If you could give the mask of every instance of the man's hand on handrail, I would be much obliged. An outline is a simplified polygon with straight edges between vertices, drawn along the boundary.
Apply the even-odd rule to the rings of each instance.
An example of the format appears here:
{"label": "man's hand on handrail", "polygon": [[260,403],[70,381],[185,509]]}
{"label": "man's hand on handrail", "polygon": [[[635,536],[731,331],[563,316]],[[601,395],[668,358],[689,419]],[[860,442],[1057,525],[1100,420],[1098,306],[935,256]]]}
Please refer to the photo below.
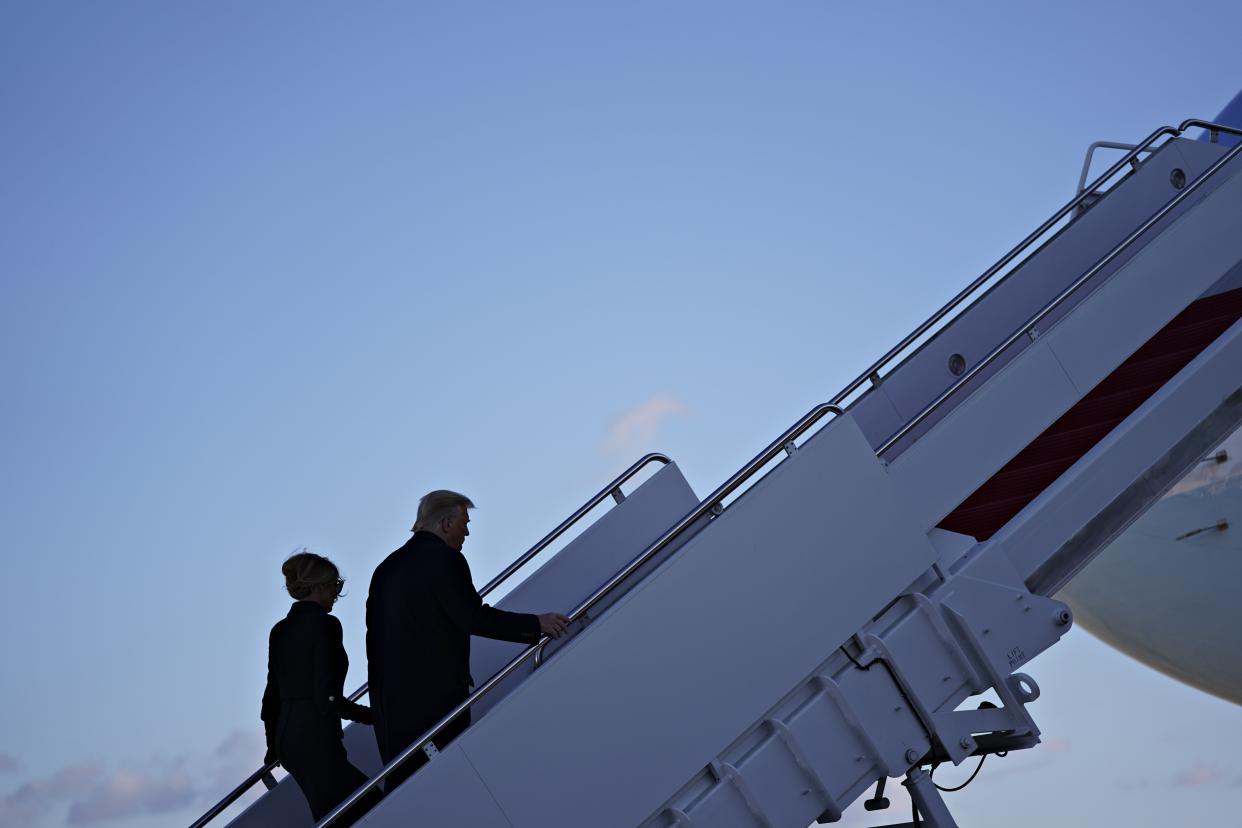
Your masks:
{"label": "man's hand on handrail", "polygon": [[570,621],[568,617],[559,613],[546,613],[537,615],[539,622],[541,635],[546,635],[554,639],[558,639],[565,633]]}

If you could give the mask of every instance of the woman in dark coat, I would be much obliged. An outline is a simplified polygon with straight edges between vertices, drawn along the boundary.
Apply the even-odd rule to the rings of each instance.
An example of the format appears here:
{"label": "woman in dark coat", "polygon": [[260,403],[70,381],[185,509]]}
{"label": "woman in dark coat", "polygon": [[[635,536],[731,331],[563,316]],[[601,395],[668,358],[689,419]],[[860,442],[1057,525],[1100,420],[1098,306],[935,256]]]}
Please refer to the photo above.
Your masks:
{"label": "woman in dark coat", "polygon": [[[342,691],[348,667],[340,621],[330,614],[344,584],[335,565],[329,559],[304,551],[291,556],[282,566],[288,592],[295,600],[287,616],[273,627],[269,640],[268,677],[261,710],[267,738],[267,762],[278,760],[295,779],[307,800],[316,823],[368,779],[348,761],[340,719],[371,724],[371,709],[348,700]],[[350,825],[374,803],[366,798],[337,824]]]}

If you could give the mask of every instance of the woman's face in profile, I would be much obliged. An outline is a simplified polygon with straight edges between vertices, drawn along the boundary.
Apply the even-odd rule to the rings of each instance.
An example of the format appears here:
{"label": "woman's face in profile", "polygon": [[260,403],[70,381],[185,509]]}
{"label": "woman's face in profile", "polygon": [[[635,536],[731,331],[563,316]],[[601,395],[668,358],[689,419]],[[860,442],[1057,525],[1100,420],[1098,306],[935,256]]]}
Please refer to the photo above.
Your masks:
{"label": "woman's face in profile", "polygon": [[320,586],[311,594],[310,599],[322,606],[325,611],[331,612],[335,603],[339,598],[344,585],[344,580],[338,577],[324,585]]}

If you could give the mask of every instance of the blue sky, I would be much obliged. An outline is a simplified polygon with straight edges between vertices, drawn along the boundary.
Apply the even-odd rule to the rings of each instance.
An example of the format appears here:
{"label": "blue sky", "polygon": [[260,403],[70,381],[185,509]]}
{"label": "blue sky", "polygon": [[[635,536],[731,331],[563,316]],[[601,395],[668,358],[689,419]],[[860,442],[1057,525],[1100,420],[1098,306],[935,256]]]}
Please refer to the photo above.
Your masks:
{"label": "blue sky", "polygon": [[[1214,115],[1242,86],[1236,58],[1242,10],[1229,1],[1198,3],[1193,16],[1127,3],[842,4],[818,3],[6,3],[0,6],[0,264],[4,559],[10,584],[0,616],[0,640],[10,666],[0,674],[0,811],[13,826],[182,824],[254,764],[267,629],[285,610],[279,562],[302,544],[335,558],[354,587],[338,606],[357,684],[363,677],[363,602],[371,567],[405,538],[418,495],[437,486],[467,491],[479,505],[467,549],[480,584],[644,450],[668,451],[703,495],[796,418],[837,389],[1070,197],[1089,142],[1139,139],[1161,124]],[[1014,825],[1203,822],[1236,812],[1242,774],[1229,746],[1242,740],[1240,711],[1135,665],[1079,631],[1030,667],[1045,691],[1034,710],[1049,746],[987,766],[976,784],[952,800],[964,824],[988,824],[999,808]]]}

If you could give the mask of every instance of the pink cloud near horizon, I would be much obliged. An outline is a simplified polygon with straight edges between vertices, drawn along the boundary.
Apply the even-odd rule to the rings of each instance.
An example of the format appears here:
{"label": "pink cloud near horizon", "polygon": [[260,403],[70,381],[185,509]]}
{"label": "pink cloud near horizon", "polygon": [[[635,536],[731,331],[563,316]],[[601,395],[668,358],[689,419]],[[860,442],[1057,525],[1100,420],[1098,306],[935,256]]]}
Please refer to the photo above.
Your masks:
{"label": "pink cloud near horizon", "polygon": [[[64,825],[80,826],[112,823],[139,815],[171,814],[211,800],[230,789],[261,764],[265,742],[260,731],[238,729],[229,733],[214,749],[194,757],[152,757],[138,764],[112,770],[99,760],[78,762],[46,776],[28,781],[0,799],[0,824],[6,828],[36,828],[53,824],[52,817],[63,813]],[[7,754],[0,754],[0,763],[10,762],[15,770],[18,761]]]}
{"label": "pink cloud near horizon", "polygon": [[652,449],[652,443],[663,426],[669,419],[689,413],[690,407],[679,398],[670,394],[660,394],[622,412],[612,419],[601,441],[600,449],[603,454],[634,454]]}
{"label": "pink cloud near horizon", "polygon": [[1172,777],[1171,782],[1173,786],[1183,788],[1198,788],[1216,784],[1224,781],[1224,775],[1220,770],[1201,765],[1197,765],[1179,772]]}
{"label": "pink cloud near horizon", "polygon": [[67,819],[69,825],[89,825],[141,814],[158,814],[180,810],[194,802],[198,792],[191,777],[184,769],[174,767],[146,772],[122,770],[102,775],[94,781],[85,792],[70,803]]}
{"label": "pink cloud near horizon", "polygon": [[99,762],[89,761],[69,766],[46,777],[28,781],[9,794],[0,799],[0,823],[10,828],[25,828],[36,825],[47,812],[59,804],[85,794],[103,769]]}

